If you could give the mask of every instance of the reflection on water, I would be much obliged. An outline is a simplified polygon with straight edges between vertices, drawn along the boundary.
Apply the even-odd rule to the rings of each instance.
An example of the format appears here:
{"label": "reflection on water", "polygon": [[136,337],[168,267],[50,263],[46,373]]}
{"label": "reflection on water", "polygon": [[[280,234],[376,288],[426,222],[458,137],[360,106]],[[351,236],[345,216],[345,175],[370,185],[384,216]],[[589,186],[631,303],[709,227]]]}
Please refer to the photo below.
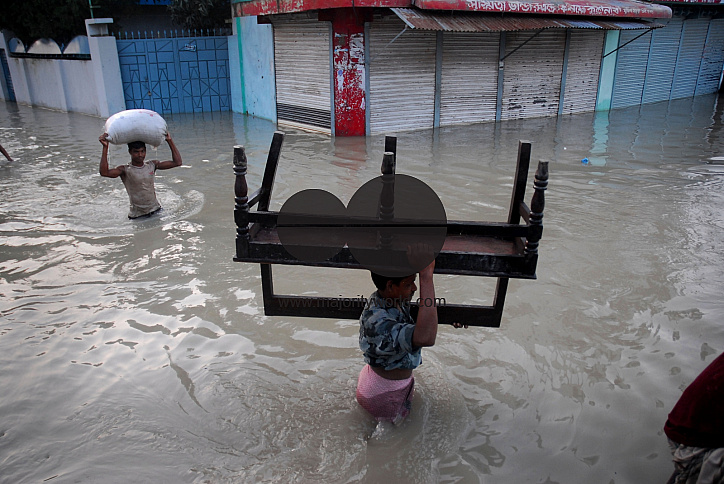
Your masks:
{"label": "reflection on water", "polygon": [[[425,350],[411,417],[400,428],[379,430],[353,399],[360,364],[356,321],[264,317],[257,266],[232,263],[234,242],[232,153],[235,143],[247,147],[250,187],[259,185],[274,124],[227,113],[169,116],[167,120],[184,158],[184,167],[160,173],[156,182],[164,214],[140,222],[127,220],[127,197],[120,181],[97,175],[103,119],[0,103],[0,141],[17,162],[0,164],[0,315],[0,409],[0,474],[3,482],[455,482],[665,482],[672,469],[662,425],[683,388],[724,348],[721,302],[724,257],[718,246],[724,227],[722,105],[710,96],[609,112],[401,133],[398,139],[398,172],[418,176],[438,193],[451,219],[501,221],[506,219],[519,139],[532,140],[534,159],[552,160],[537,281],[511,281],[502,328],[458,330],[443,326],[436,347]],[[384,137],[337,138],[287,131],[272,203],[276,211],[290,195],[306,188],[326,189],[347,203],[358,187],[379,173]],[[374,288],[364,272],[285,267],[274,271],[279,293],[368,296]],[[438,295],[455,302],[488,303],[492,297],[491,281],[467,277],[437,276]],[[112,147],[111,165],[127,161],[124,148]],[[148,156],[166,160],[171,154],[162,147]]]}

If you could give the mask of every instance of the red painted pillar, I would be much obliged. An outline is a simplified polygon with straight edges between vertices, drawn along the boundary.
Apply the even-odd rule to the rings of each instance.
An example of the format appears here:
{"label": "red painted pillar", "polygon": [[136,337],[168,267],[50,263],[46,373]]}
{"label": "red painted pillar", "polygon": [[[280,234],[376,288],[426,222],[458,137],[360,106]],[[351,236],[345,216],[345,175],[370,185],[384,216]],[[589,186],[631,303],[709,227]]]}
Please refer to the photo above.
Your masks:
{"label": "red painted pillar", "polygon": [[335,132],[335,136],[365,136],[365,124],[366,102],[365,96],[364,25],[367,9],[340,8],[332,10],[333,48],[333,60]]}

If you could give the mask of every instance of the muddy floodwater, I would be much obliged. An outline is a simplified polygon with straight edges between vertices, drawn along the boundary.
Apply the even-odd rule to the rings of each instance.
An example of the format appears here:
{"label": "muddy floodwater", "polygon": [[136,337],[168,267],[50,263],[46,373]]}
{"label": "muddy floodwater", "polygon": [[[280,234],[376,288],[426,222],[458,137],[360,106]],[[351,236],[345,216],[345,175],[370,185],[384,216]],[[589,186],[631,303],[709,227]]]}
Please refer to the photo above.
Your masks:
{"label": "muddy floodwater", "polygon": [[[531,140],[533,161],[551,160],[537,280],[511,280],[500,329],[441,327],[435,347],[423,350],[411,417],[397,428],[378,428],[355,401],[356,378],[362,366],[357,321],[264,316],[258,265],[233,263],[234,247],[232,153],[236,143],[247,147],[250,189],[258,188],[275,124],[230,113],[165,117],[185,164],[156,176],[162,215],[139,221],[127,220],[128,200],[121,181],[98,176],[102,119],[0,102],[0,142],[16,160],[0,166],[0,483],[315,483],[664,483],[673,470],[662,426],[683,389],[724,349],[724,150],[722,125],[723,99],[707,96],[610,112],[398,133],[397,172],[416,176],[438,193],[450,219],[506,221],[519,139]],[[380,173],[384,137],[337,138],[287,129],[271,209],[276,210],[299,189],[320,188],[347,202],[360,186]],[[366,271],[275,267],[275,291],[286,294],[367,297],[374,289]],[[490,304],[494,279],[438,275],[436,295],[454,303]],[[124,147],[111,147],[111,166],[127,162]],[[147,158],[171,159],[165,143]],[[532,172],[525,200],[532,195]]]}

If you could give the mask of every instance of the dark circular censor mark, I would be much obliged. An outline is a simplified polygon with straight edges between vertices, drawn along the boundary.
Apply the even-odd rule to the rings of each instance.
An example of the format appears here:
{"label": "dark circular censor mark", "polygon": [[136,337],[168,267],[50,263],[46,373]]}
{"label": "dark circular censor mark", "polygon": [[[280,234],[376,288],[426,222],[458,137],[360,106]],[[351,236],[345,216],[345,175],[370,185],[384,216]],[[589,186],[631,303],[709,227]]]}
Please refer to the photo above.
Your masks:
{"label": "dark circular censor mark", "polygon": [[323,190],[305,190],[294,195],[285,203],[279,213],[277,224],[280,241],[286,250],[297,259],[309,262],[322,262],[336,255],[346,244],[354,257],[364,267],[379,274],[390,277],[400,277],[415,274],[432,262],[442,248],[447,232],[447,220],[443,205],[436,193],[425,183],[411,176],[390,174],[377,177],[366,183],[355,192],[346,209],[341,201],[330,193]]}
{"label": "dark circular censor mark", "polygon": [[309,262],[322,262],[336,255],[344,246],[346,242],[346,235],[343,230],[346,222],[346,209],[342,201],[332,194],[324,190],[316,189],[307,189],[299,192],[290,197],[281,208],[277,220],[277,230],[280,241],[285,249],[298,260]]}
{"label": "dark circular censor mark", "polygon": [[[347,214],[352,222],[361,221],[361,223],[350,228],[347,241],[350,251],[361,265],[376,273],[391,277],[407,276],[418,272],[432,262],[441,249],[446,237],[446,214],[442,203],[434,191],[422,181],[410,175],[381,175],[366,183],[356,191],[348,205]],[[424,251],[417,251],[418,244],[424,244],[428,249]]]}

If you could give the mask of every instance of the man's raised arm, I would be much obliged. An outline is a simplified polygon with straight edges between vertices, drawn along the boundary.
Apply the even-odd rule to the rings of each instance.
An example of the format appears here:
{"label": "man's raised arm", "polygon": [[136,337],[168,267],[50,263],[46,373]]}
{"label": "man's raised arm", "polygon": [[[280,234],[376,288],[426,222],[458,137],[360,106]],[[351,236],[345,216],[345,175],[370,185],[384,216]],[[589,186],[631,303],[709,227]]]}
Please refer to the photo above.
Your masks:
{"label": "man's raised arm", "polygon": [[182,159],[180,153],[178,149],[175,145],[171,136],[168,131],[165,138],[168,144],[172,154],[172,160],[159,162],[156,162],[156,168],[162,170],[168,169],[180,166],[182,165]]}
{"label": "man's raised arm", "polygon": [[108,159],[109,141],[105,138],[107,138],[107,133],[103,133],[99,138],[99,142],[103,145],[99,168],[100,175],[104,177],[115,178],[119,176],[123,173],[123,168],[118,168],[109,169],[108,164]]}

